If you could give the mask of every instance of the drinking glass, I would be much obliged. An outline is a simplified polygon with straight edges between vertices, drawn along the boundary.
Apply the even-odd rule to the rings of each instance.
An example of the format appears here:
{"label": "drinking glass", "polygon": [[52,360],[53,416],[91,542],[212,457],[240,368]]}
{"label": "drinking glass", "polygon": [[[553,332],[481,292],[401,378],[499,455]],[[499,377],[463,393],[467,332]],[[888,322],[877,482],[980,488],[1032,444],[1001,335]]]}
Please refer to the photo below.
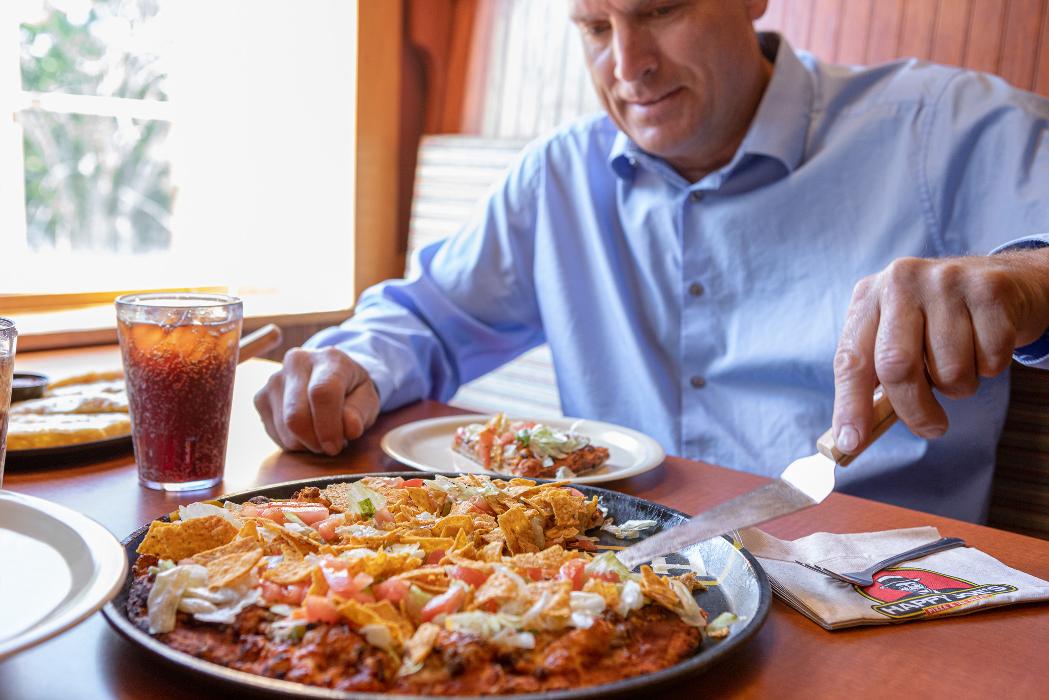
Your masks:
{"label": "drinking glass", "polygon": [[17,334],[17,330],[13,321],[5,318],[0,318],[0,487],[2,487],[6,449],[6,438],[8,419],[8,412],[10,408],[13,367],[15,357]]}
{"label": "drinking glass", "polygon": [[183,491],[210,487],[222,480],[243,310],[239,298],[216,294],[170,293],[123,295],[116,300],[118,331],[129,401],[134,450],[140,483],[147,487],[167,491]]}

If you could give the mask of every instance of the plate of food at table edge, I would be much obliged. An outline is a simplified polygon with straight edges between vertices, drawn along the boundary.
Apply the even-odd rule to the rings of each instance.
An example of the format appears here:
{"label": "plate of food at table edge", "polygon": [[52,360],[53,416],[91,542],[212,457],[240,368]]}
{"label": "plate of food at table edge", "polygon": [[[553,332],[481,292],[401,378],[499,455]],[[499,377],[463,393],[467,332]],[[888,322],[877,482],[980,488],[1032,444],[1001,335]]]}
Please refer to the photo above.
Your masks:
{"label": "plate of food at table edge", "polygon": [[477,414],[432,418],[406,424],[385,433],[380,447],[395,460],[412,468],[430,472],[474,473],[529,478],[550,478],[577,484],[608,482],[637,475],[658,467],[666,458],[662,447],[652,438],[639,431],[606,422],[566,417],[533,419],[513,417],[498,413],[492,416]]}
{"label": "plate of food at table edge", "polygon": [[686,521],[687,515],[661,505],[602,488],[536,479],[500,479],[478,474],[404,472],[339,476],[278,484],[186,506],[144,525],[123,541],[131,569],[120,592],[102,611],[111,625],[129,640],[169,663],[242,688],[307,697],[463,696],[513,694],[517,697],[575,698],[637,693],[702,671],[745,644],[765,621],[772,596],[767,578],[753,557],[726,538],[708,540],[630,571],[614,555],[633,541]]}

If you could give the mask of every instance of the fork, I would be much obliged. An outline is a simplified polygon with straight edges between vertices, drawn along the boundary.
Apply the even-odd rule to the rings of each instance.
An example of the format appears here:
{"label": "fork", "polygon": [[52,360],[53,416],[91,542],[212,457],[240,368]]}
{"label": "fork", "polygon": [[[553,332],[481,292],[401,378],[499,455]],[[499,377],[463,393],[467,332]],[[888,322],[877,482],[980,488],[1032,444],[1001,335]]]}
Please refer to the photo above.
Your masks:
{"label": "fork", "polygon": [[873,585],[873,575],[887,567],[926,556],[936,552],[965,545],[964,541],[960,538],[950,537],[931,542],[900,553],[878,562],[865,569],[853,572],[839,573],[815,564],[811,564],[795,560],[797,564],[821,574],[855,586],[864,587]]}

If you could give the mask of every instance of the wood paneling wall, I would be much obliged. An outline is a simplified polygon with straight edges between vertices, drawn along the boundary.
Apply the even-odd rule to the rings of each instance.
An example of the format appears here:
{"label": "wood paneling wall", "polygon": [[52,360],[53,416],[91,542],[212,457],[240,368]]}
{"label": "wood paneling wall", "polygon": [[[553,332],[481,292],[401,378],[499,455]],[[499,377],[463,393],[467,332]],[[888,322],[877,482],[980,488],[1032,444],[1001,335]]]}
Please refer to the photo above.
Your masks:
{"label": "wood paneling wall", "polygon": [[902,57],[914,57],[997,74],[1019,87],[1049,96],[1049,0],[770,0],[767,13],[757,24],[757,28],[781,31],[795,47],[808,50],[826,61],[854,64],[874,64]]}

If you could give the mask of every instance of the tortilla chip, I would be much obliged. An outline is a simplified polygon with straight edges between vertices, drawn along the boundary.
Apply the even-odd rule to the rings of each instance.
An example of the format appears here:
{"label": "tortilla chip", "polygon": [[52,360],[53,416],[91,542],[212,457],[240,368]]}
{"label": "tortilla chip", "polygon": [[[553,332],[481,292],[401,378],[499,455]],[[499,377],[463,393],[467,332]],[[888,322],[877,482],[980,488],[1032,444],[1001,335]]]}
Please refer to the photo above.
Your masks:
{"label": "tortilla chip", "polygon": [[311,578],[316,565],[301,558],[293,559],[285,557],[279,563],[263,572],[262,578],[281,585],[291,584]]}
{"label": "tortilla chip", "polygon": [[417,544],[428,554],[438,550],[449,550],[455,542],[451,537],[430,537],[408,536],[401,536],[399,541],[405,544]]}
{"label": "tortilla chip", "polygon": [[278,542],[282,540],[301,555],[315,553],[319,550],[321,545],[307,537],[290,531],[273,521],[262,518],[255,521],[278,538]]}
{"label": "tortilla chip", "polygon": [[504,541],[500,539],[500,540],[490,542],[481,549],[479,554],[479,558],[485,561],[492,562],[497,562],[501,560],[504,545]]}
{"label": "tortilla chip", "polygon": [[474,524],[473,518],[470,515],[461,514],[457,515],[450,515],[437,520],[432,529],[433,535],[441,537],[456,537],[460,531],[472,532]]}
{"label": "tortilla chip", "polygon": [[262,549],[256,545],[254,549],[249,551],[227,555],[214,560],[206,564],[208,575],[208,585],[212,588],[217,588],[228,585],[237,579],[251,571],[261,558],[263,554]]}
{"label": "tortilla chip", "polygon": [[327,581],[319,567],[315,567],[311,572],[311,584],[307,591],[307,596],[313,595],[326,596],[329,588]]}
{"label": "tortilla chip", "polygon": [[496,571],[478,588],[474,596],[473,607],[485,610],[497,609],[518,596],[520,592],[516,580],[504,571]]}
{"label": "tortilla chip", "polygon": [[429,622],[425,622],[420,625],[404,645],[404,649],[407,656],[413,663],[421,664],[431,652],[438,636],[441,630],[439,626]]}
{"label": "tortilla chip", "polygon": [[590,578],[586,582],[583,587],[584,592],[600,594],[604,601],[608,610],[617,610],[620,596],[618,588],[616,584],[596,578]]}
{"label": "tortilla chip", "polygon": [[507,547],[512,554],[516,554],[524,552],[538,552],[541,548],[541,543],[536,541],[536,535],[532,525],[532,521],[524,507],[520,505],[515,505],[498,517],[499,527],[506,540]]}
{"label": "tortilla chip", "polygon": [[407,487],[404,489],[413,503],[420,509],[429,512],[435,512],[434,505],[426,488],[421,487]]}
{"label": "tortilla chip", "polygon": [[237,528],[224,518],[217,515],[213,515],[172,523],[153,521],[144,539],[137,549],[137,553],[153,555],[161,559],[169,559],[176,562],[227,543],[237,535]]}
{"label": "tortilla chip", "polygon": [[368,624],[381,624],[383,621],[382,617],[377,613],[356,600],[347,600],[337,606],[340,614],[358,628]]}
{"label": "tortilla chip", "polygon": [[227,556],[246,553],[259,548],[258,544],[255,540],[248,538],[240,538],[238,537],[225,544],[199,553],[191,557],[190,561],[193,563],[206,566],[211,562]]}
{"label": "tortilla chip", "polygon": [[577,553],[566,550],[559,545],[554,545],[536,553],[528,553],[518,554],[512,557],[512,561],[515,566],[523,568],[535,568],[556,570],[567,560],[580,557]]}
{"label": "tortilla chip", "polygon": [[673,611],[680,607],[680,601],[670,586],[668,580],[655,574],[650,565],[643,565],[640,570],[642,578],[640,586],[644,595],[663,607]]}

